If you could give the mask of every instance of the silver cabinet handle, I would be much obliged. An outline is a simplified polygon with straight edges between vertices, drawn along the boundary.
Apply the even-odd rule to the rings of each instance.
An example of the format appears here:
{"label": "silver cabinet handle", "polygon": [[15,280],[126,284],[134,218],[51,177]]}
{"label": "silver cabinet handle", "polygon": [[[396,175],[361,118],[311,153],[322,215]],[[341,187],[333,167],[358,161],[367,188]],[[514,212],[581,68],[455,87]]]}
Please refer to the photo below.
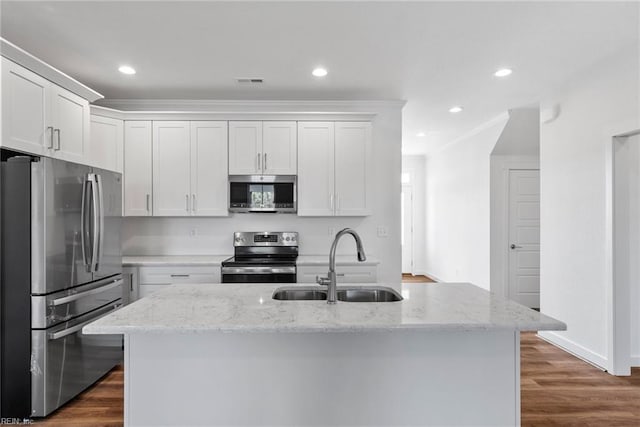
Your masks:
{"label": "silver cabinet handle", "polygon": [[189,195],[187,194],[185,195],[186,199],[186,211],[189,212]]}
{"label": "silver cabinet handle", "polygon": [[512,249],[518,249],[522,248],[522,246],[514,245],[516,244],[511,244],[510,247]]}
{"label": "silver cabinet handle", "polygon": [[264,153],[264,170],[267,170],[267,153]]}
{"label": "silver cabinet handle", "polygon": [[47,128],[50,132],[49,144],[47,148],[52,149],[53,149],[54,143],[54,128],[51,126],[47,127]]}
{"label": "silver cabinet handle", "polygon": [[60,129],[54,129],[54,133],[55,131],[57,135],[57,142],[55,150],[58,151],[61,149],[60,136]]}
{"label": "silver cabinet handle", "polygon": [[188,274],[171,274],[170,276],[173,278],[187,278],[191,276]]}
{"label": "silver cabinet handle", "polygon": [[131,273],[129,274],[130,278],[130,291],[132,294],[134,290],[133,287],[133,273]]}
{"label": "silver cabinet handle", "polygon": [[332,193],[330,193],[330,210],[333,211],[334,209],[334,194]]}
{"label": "silver cabinet handle", "polygon": [[195,214],[196,210],[196,195],[194,194],[192,194],[192,210]]}
{"label": "silver cabinet handle", "polygon": [[150,212],[150,194],[146,194],[146,211],[149,212]]}
{"label": "silver cabinet handle", "polygon": [[257,155],[257,165],[258,163],[257,171],[260,172],[261,168],[261,156],[259,152]]}

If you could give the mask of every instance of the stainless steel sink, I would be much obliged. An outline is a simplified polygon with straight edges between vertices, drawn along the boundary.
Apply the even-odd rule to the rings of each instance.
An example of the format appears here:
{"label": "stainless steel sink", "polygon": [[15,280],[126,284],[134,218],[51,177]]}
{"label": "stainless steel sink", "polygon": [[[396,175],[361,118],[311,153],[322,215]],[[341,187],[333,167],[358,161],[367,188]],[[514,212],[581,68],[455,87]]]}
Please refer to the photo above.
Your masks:
{"label": "stainless steel sink", "polygon": [[287,300],[291,301],[302,300],[327,300],[327,291],[316,287],[311,288],[309,287],[287,287],[285,288],[279,288],[275,290],[272,296],[273,300]]}
{"label": "stainless steel sink", "polygon": [[402,296],[392,288],[384,287],[342,288],[338,287],[337,292],[337,298],[339,301],[350,302],[395,302],[403,300]]}
{"label": "stainless steel sink", "polygon": [[[401,295],[393,289],[388,287],[375,286],[373,287],[337,287],[337,300],[345,302],[397,302],[403,299]],[[275,290],[272,296],[274,300],[292,301],[315,300],[327,300],[327,290],[316,287],[283,287]]]}

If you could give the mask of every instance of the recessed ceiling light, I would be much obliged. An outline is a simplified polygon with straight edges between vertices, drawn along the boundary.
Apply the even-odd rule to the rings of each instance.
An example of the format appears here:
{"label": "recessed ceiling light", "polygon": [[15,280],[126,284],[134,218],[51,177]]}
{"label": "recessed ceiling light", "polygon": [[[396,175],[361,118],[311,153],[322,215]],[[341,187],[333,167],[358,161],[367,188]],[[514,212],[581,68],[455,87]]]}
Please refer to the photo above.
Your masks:
{"label": "recessed ceiling light", "polygon": [[312,75],[316,77],[323,77],[327,75],[328,73],[328,71],[324,68],[318,67],[320,68],[316,68],[312,71]]}
{"label": "recessed ceiling light", "polygon": [[425,132],[420,132],[415,135],[418,137],[422,137],[426,136]]}
{"label": "recessed ceiling light", "polygon": [[121,73],[125,74],[130,75],[136,74],[136,70],[132,67],[127,65],[123,65],[118,68],[118,69]]}
{"label": "recessed ceiling light", "polygon": [[508,68],[504,68],[496,71],[494,74],[497,77],[504,77],[508,76],[514,72],[510,69]]}
{"label": "recessed ceiling light", "polygon": [[462,111],[463,109],[463,107],[459,106],[455,106],[449,109],[450,114],[451,113],[458,113]]}

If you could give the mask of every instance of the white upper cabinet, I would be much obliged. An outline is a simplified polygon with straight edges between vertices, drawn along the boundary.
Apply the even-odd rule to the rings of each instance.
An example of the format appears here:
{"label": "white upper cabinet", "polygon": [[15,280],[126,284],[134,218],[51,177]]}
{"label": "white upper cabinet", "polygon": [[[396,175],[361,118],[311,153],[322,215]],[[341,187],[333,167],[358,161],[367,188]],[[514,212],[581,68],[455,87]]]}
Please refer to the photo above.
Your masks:
{"label": "white upper cabinet", "polygon": [[263,128],[262,157],[262,173],[268,175],[295,175],[297,172],[297,142],[296,121],[266,121],[262,123]]}
{"label": "white upper cabinet", "polygon": [[124,167],[123,171],[124,193],[124,216],[151,216],[153,211],[152,186],[152,121],[124,121]]}
{"label": "white upper cabinet", "polygon": [[123,121],[121,120],[94,115],[91,115],[90,122],[90,137],[88,147],[88,163],[93,166],[108,170],[123,173],[123,150],[124,140]]}
{"label": "white upper cabinet", "polygon": [[153,121],[153,197],[154,201],[153,212],[154,216],[187,216],[191,214],[190,167],[190,123],[186,121]]}
{"label": "white upper cabinet", "polygon": [[69,161],[80,163],[86,163],[87,159],[87,147],[89,140],[89,122],[90,112],[88,102],[82,98],[66,90],[55,85],[51,85],[51,93],[52,97],[51,101],[54,132],[54,141],[53,156]]}
{"label": "white upper cabinet", "polygon": [[334,197],[334,122],[298,122],[298,216],[334,216]]}
{"label": "white upper cabinet", "polygon": [[229,140],[228,144],[229,156],[228,167],[230,175],[253,175],[262,173],[262,122],[258,121],[231,121],[229,124]]}
{"label": "white upper cabinet", "polygon": [[50,116],[50,105],[49,82],[41,77],[7,59],[2,58],[2,81],[0,86],[2,102],[2,138],[0,144],[5,147],[38,155],[44,155],[47,148],[53,148],[53,129]]}
{"label": "white upper cabinet", "polygon": [[191,161],[191,214],[199,216],[228,216],[228,173],[227,160],[228,156],[227,147],[227,121],[193,121],[191,125],[191,145],[190,149]]}
{"label": "white upper cabinet", "polygon": [[231,121],[229,125],[229,175],[295,175],[297,170],[297,145],[296,122],[290,121]]}
{"label": "white upper cabinet", "polygon": [[372,206],[370,198],[372,193],[371,186],[373,180],[372,171],[372,153],[371,122],[335,122],[335,211],[337,216],[365,216],[371,214]]}
{"label": "white upper cabinet", "polygon": [[3,125],[2,146],[33,154],[50,156],[79,163],[87,162],[87,146],[89,138],[89,106],[88,101],[77,95],[52,83],[17,64],[2,57],[2,119]]}
{"label": "white upper cabinet", "polygon": [[371,124],[366,122],[298,122],[298,216],[365,216],[371,214],[372,153]]}

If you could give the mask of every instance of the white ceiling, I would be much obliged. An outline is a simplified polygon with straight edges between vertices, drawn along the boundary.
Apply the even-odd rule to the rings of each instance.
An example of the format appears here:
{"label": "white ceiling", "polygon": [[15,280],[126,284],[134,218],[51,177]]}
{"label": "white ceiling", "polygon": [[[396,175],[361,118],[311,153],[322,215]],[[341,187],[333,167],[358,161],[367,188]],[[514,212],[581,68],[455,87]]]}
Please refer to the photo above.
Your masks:
{"label": "white ceiling", "polygon": [[[617,51],[638,42],[640,3],[596,2],[279,2],[99,2],[32,2],[3,0],[0,4],[2,36],[110,98],[203,99],[407,99],[403,115],[403,153],[427,153],[506,110],[537,102],[541,94],[583,69]],[[240,86],[235,77],[263,77],[266,82],[260,87]],[[491,74],[502,66],[513,67],[513,76],[500,80]],[[330,71],[324,80],[311,77],[311,69],[322,64]],[[116,71],[119,65],[127,63],[138,69],[136,76],[125,76]],[[447,112],[452,105],[463,105],[466,109],[456,116]],[[427,133],[426,137],[415,137],[420,130]]]}

